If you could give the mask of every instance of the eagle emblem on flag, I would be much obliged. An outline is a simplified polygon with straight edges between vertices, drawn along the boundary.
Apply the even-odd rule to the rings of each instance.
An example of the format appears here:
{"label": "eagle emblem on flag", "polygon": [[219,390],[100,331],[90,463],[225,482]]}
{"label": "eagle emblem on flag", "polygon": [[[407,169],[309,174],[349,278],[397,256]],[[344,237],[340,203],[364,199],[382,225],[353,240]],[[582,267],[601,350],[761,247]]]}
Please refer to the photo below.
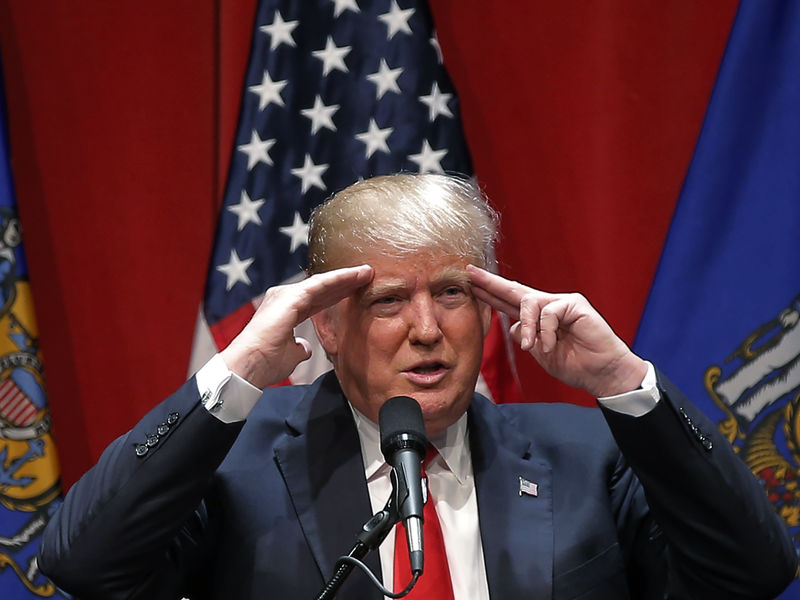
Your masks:
{"label": "eagle emblem on flag", "polygon": [[800,294],[785,308],[758,327],[740,343],[726,359],[723,367],[713,365],[705,371],[705,387],[713,400],[727,416],[717,425],[763,485],[770,500],[789,527],[794,536],[796,546],[800,549],[800,490],[797,485],[800,474]]}

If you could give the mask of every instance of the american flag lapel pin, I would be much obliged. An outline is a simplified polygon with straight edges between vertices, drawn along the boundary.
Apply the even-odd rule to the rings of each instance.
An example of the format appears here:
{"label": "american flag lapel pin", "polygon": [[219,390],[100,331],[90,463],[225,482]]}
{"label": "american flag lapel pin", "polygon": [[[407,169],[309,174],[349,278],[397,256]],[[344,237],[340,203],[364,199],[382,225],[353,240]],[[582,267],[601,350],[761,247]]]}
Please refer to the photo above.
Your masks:
{"label": "american flag lapel pin", "polygon": [[519,477],[519,496],[528,495],[534,497],[538,497],[538,485],[534,482],[532,482],[522,477]]}

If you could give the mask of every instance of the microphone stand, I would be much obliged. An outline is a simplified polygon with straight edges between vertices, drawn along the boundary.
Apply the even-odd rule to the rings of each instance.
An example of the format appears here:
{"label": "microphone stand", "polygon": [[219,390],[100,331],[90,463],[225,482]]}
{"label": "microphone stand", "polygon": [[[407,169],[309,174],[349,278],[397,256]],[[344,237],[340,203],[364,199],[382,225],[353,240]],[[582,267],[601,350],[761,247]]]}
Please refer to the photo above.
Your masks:
{"label": "microphone stand", "polygon": [[[400,520],[394,501],[394,494],[392,494],[384,508],[369,519],[362,527],[353,546],[346,556],[360,561],[371,551],[379,547],[393,526]],[[337,563],[338,567],[318,595],[315,600],[323,600],[332,599],[354,567],[353,563],[349,561],[344,561],[340,559]]]}

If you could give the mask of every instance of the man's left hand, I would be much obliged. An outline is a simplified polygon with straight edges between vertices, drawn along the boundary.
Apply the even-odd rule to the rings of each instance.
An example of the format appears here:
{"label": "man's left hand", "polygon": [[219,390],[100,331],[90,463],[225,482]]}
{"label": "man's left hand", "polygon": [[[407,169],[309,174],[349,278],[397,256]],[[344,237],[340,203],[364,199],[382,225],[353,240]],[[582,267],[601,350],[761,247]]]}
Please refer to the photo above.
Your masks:
{"label": "man's left hand", "polygon": [[584,389],[596,397],[609,396],[631,391],[639,387],[647,371],[647,363],[632,352],[584,297],[578,293],[556,294],[544,292],[504,278],[470,264],[467,268],[475,296],[508,316],[515,322],[511,329],[512,336],[522,349],[529,352],[548,373],[571,386]]}

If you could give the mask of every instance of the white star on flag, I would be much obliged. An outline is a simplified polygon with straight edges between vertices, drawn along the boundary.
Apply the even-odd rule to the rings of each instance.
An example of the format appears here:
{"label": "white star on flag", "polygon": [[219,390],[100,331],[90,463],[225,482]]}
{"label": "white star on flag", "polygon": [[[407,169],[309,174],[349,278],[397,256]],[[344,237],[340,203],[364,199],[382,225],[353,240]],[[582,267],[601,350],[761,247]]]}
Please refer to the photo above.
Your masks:
{"label": "white star on flag", "polygon": [[424,142],[420,153],[408,156],[411,161],[417,163],[420,173],[429,172],[444,172],[440,162],[447,153],[447,149],[437,150],[433,150],[430,145],[427,139]]}
{"label": "white star on flag", "polygon": [[327,76],[332,69],[337,69],[347,73],[348,70],[344,62],[344,58],[351,50],[350,46],[337,47],[333,41],[332,36],[328,36],[325,49],[321,50],[312,51],[313,56],[323,61],[323,76]]}
{"label": "white star on flag", "polygon": [[378,19],[386,23],[388,30],[387,35],[388,39],[392,39],[395,34],[399,32],[403,32],[408,34],[412,34],[408,21],[415,11],[413,8],[403,10],[399,8],[396,0],[392,0],[392,6],[389,12],[378,16]]}
{"label": "white star on flag", "polygon": [[295,211],[292,226],[279,227],[280,232],[290,237],[290,252],[294,252],[300,246],[307,244],[308,231],[309,227],[308,224],[303,221],[299,213]]}
{"label": "white star on flag", "polygon": [[251,134],[251,139],[249,143],[237,146],[238,150],[246,154],[248,158],[247,163],[247,168],[249,172],[258,162],[263,162],[268,165],[272,165],[273,163],[269,153],[270,148],[275,144],[275,139],[262,140],[259,136],[257,131],[253,130]]}
{"label": "white star on flag", "polygon": [[322,174],[328,169],[328,164],[315,165],[312,160],[309,154],[306,153],[303,167],[291,169],[291,174],[301,179],[301,187],[302,193],[305,193],[312,186],[325,190],[325,186],[321,178]]}
{"label": "white star on flag", "polygon": [[374,73],[367,75],[366,79],[376,84],[377,88],[376,92],[378,101],[388,91],[394,92],[400,94],[401,91],[397,83],[397,79],[403,72],[403,68],[390,69],[384,58],[381,58],[378,70]]}
{"label": "white star on flag", "polygon": [[323,104],[320,95],[317,95],[313,107],[308,109],[302,109],[301,114],[311,120],[311,133],[316,134],[318,130],[322,127],[328,128],[332,131],[336,131],[336,127],[332,120],[333,115],[339,108],[339,104],[327,106]]}
{"label": "white star on flag", "polygon": [[225,274],[227,278],[226,285],[226,291],[228,291],[238,282],[242,282],[250,286],[251,281],[246,272],[249,267],[253,262],[254,258],[249,258],[241,260],[234,248],[231,251],[229,262],[225,264],[217,266],[216,270]]}
{"label": "white star on flag", "polygon": [[284,106],[284,102],[280,94],[284,87],[287,85],[288,81],[284,80],[274,82],[268,72],[264,71],[261,84],[249,86],[248,89],[259,96],[259,110],[264,110],[270,103],[274,103],[280,106]]}
{"label": "white star on flag", "polygon": [[251,201],[246,191],[243,190],[239,204],[228,206],[227,210],[237,215],[238,219],[237,227],[237,231],[241,231],[248,223],[253,223],[257,225],[263,225],[258,211],[265,201],[264,199],[259,199]]}
{"label": "white star on flag", "polygon": [[356,135],[355,138],[366,145],[366,158],[370,158],[374,152],[380,150],[389,154],[390,150],[386,140],[394,130],[391,126],[382,130],[378,126],[374,118],[371,118],[367,131]]}
{"label": "white star on flag", "polygon": [[448,117],[454,117],[448,106],[448,103],[453,95],[448,93],[443,93],[439,90],[438,83],[434,81],[430,95],[419,96],[419,100],[428,106],[429,112],[429,121],[432,122],[440,115],[444,115]]}
{"label": "white star on flag", "polygon": [[360,13],[360,10],[357,4],[356,0],[332,0],[335,5],[334,12],[334,16],[337,17],[346,10],[350,10],[356,13]]}
{"label": "white star on flag", "polygon": [[261,31],[270,35],[270,50],[274,50],[282,43],[284,43],[295,48],[296,44],[291,33],[298,24],[298,21],[284,21],[279,11],[276,11],[272,24],[259,27]]}

